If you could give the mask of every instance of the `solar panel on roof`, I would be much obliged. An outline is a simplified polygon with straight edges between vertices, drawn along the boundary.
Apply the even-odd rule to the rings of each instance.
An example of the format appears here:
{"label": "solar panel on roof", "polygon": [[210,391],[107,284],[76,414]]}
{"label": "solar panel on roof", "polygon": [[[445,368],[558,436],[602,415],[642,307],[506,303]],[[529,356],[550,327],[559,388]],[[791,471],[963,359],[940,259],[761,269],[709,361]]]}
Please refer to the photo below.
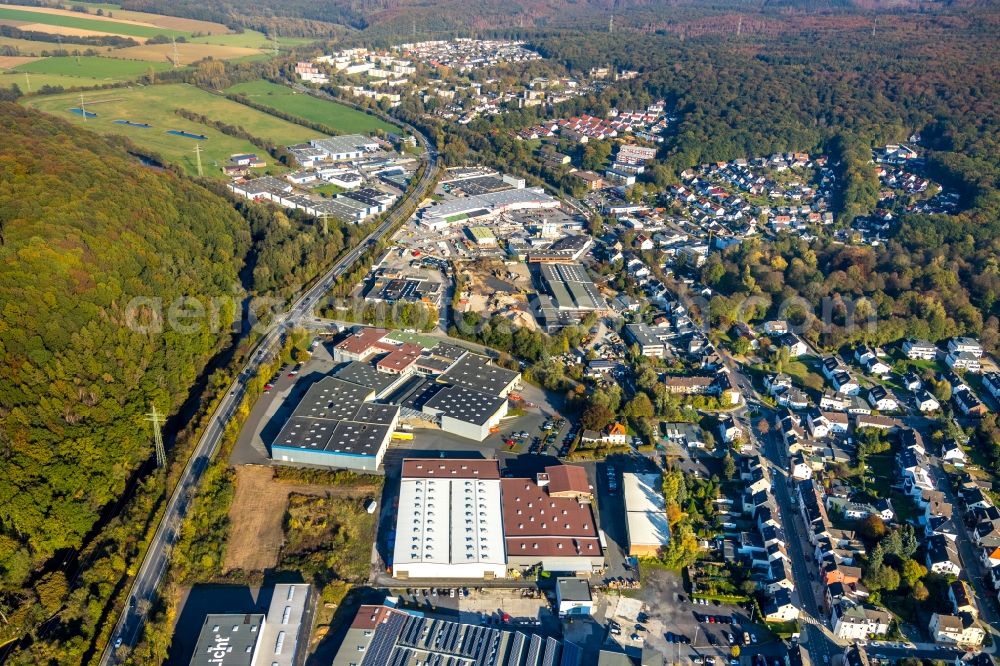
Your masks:
{"label": "solar panel on roof", "polygon": [[516,632],[514,636],[505,666],[521,666],[524,654],[526,635],[520,632]]}
{"label": "solar panel on roof", "polygon": [[545,648],[541,666],[555,666],[557,660],[559,655],[559,650],[560,646],[558,641],[551,637],[547,637],[545,644]]}
{"label": "solar panel on roof", "polygon": [[530,639],[524,666],[538,666],[542,644],[542,640],[540,636],[536,634],[533,634]]}

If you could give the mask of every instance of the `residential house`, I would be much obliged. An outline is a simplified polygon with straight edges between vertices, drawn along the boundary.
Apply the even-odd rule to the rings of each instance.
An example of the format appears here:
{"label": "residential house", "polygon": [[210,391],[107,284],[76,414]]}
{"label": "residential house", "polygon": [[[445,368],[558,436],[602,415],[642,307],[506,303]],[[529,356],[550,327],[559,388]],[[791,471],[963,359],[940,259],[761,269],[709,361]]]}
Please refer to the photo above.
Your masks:
{"label": "residential house", "polygon": [[799,617],[800,609],[791,601],[791,597],[788,590],[784,589],[779,589],[769,601],[764,606],[763,611],[765,620],[769,622],[789,622],[795,620]]}
{"label": "residential house", "polygon": [[926,556],[925,560],[927,568],[932,572],[945,575],[960,576],[962,569],[957,548],[953,542],[941,535],[934,535],[926,541]]}
{"label": "residential house", "polygon": [[1000,373],[994,372],[987,372],[982,377],[983,385],[996,401],[1000,401]]}
{"label": "residential house", "polygon": [[848,396],[850,403],[847,409],[847,413],[855,415],[865,415],[867,416],[872,414],[872,408],[867,402],[858,395],[851,395],[853,396]]}
{"label": "residential house", "polygon": [[972,418],[982,418],[988,413],[988,409],[978,398],[971,389],[963,384],[957,390],[953,390],[952,400],[961,413]]}
{"label": "residential house", "polygon": [[882,386],[876,385],[869,389],[867,393],[867,400],[873,409],[883,412],[894,412],[899,410],[899,404],[891,394]]}
{"label": "residential house", "polygon": [[796,358],[807,353],[808,349],[807,345],[795,334],[789,332],[780,336],[778,340],[779,347],[787,351],[790,358]]}
{"label": "residential house", "polygon": [[663,380],[663,384],[667,392],[673,394],[708,394],[717,392],[717,386],[714,376],[682,376],[666,375]]}
{"label": "residential house", "polygon": [[861,581],[862,572],[861,568],[832,562],[826,564],[823,568],[821,574],[821,579],[825,586],[829,586],[835,583],[840,583],[849,587],[854,586]]}
{"label": "residential house", "polygon": [[790,331],[787,321],[783,320],[773,320],[767,322],[763,325],[763,329],[766,335],[773,337],[784,335]]}
{"label": "residential house", "polygon": [[942,444],[941,452],[941,459],[954,465],[959,467],[964,466],[967,456],[962,446],[954,439],[949,439]]}
{"label": "residential house", "polygon": [[872,428],[882,430],[893,430],[901,426],[901,422],[894,418],[877,415],[868,415],[860,414],[855,417],[855,428]]}
{"label": "residential house", "polygon": [[877,514],[886,522],[890,522],[895,520],[895,513],[894,508],[892,505],[891,499],[887,498],[882,498],[876,502],[874,507]]}
{"label": "residential house", "polygon": [[938,350],[936,346],[925,340],[917,340],[909,339],[903,342],[903,351],[910,360],[935,360],[937,356]]}
{"label": "residential house", "polygon": [[975,603],[974,595],[969,585],[965,581],[957,580],[950,583],[948,594],[955,615],[959,615],[966,613],[978,618],[978,609]]}
{"label": "residential house", "polygon": [[862,364],[868,374],[883,377],[887,376],[891,371],[891,366],[882,360],[876,357],[875,357],[868,360]]}
{"label": "residential house", "polygon": [[981,357],[966,351],[951,351],[946,356],[945,361],[949,368],[953,370],[964,370],[968,372],[977,373],[981,372]]}
{"label": "residential house", "polygon": [[831,380],[832,384],[835,390],[839,393],[850,396],[858,395],[860,392],[860,386],[856,380],[847,372],[842,370],[835,372]]}
{"label": "residential house", "polygon": [[919,411],[925,413],[934,412],[939,410],[941,406],[939,401],[928,391],[926,389],[922,389],[917,392],[915,399],[915,403]]}
{"label": "residential house", "polygon": [[609,426],[604,437],[604,441],[610,444],[619,445],[627,444],[629,440],[627,429],[623,424],[616,422]]}
{"label": "residential house", "polygon": [[764,378],[764,384],[770,395],[776,395],[791,388],[792,388],[792,381],[789,375],[782,373],[769,375]]}
{"label": "residential house", "polygon": [[877,355],[874,349],[868,345],[862,344],[855,348],[854,355],[854,359],[858,364],[863,366],[870,360],[877,358]]}
{"label": "residential house", "polygon": [[831,435],[847,434],[849,427],[848,416],[841,412],[825,412],[818,410],[813,410],[806,416],[806,425],[812,437],[817,439],[821,439]]}
{"label": "residential house", "polygon": [[834,634],[843,639],[854,641],[883,636],[888,632],[892,617],[887,611],[844,600],[832,606],[831,611],[831,622]]}
{"label": "residential house", "polygon": [[742,429],[731,416],[727,415],[720,419],[719,426],[719,431],[724,443],[730,443],[742,441],[744,437],[744,433]]}
{"label": "residential house", "polygon": [[971,354],[977,358],[981,358],[984,352],[983,348],[979,341],[974,338],[968,337],[955,337],[948,340],[947,348],[949,353],[967,353]]}
{"label": "residential house", "polygon": [[847,367],[836,356],[830,356],[828,357],[824,357],[821,361],[821,371],[826,378],[832,380],[835,374],[842,371],[846,371]]}
{"label": "residential house", "polygon": [[949,615],[934,613],[931,617],[928,627],[930,634],[936,642],[944,644],[952,644],[967,647],[979,647],[985,638],[985,632],[974,617],[970,614],[954,615]]}
{"label": "residential house", "polygon": [[790,472],[793,478],[798,481],[812,478],[813,474],[812,466],[808,464],[803,454],[799,452],[790,457]]}
{"label": "residential house", "polygon": [[828,411],[847,411],[851,401],[849,397],[835,392],[831,390],[825,390],[821,398],[819,406],[821,410]]}
{"label": "residential house", "polygon": [[852,520],[858,520],[863,519],[870,515],[877,513],[873,505],[864,503],[853,502],[836,498],[832,498],[827,496],[827,505],[828,509],[834,509],[842,513],[845,518]]}
{"label": "residential house", "polygon": [[911,371],[904,374],[902,379],[902,383],[905,389],[911,392],[915,393],[919,391],[923,388],[923,383],[919,376],[914,372]]}

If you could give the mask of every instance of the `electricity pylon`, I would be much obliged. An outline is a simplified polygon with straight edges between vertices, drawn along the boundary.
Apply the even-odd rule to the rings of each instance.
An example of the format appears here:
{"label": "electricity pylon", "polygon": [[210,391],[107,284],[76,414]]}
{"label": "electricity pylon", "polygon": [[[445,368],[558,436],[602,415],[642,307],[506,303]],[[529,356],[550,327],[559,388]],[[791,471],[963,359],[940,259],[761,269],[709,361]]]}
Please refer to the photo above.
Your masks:
{"label": "electricity pylon", "polygon": [[165,418],[159,413],[154,403],[151,407],[152,411],[145,416],[146,420],[152,423],[155,449],[158,467],[163,467],[166,463],[165,449],[162,437],[161,425],[165,422]]}

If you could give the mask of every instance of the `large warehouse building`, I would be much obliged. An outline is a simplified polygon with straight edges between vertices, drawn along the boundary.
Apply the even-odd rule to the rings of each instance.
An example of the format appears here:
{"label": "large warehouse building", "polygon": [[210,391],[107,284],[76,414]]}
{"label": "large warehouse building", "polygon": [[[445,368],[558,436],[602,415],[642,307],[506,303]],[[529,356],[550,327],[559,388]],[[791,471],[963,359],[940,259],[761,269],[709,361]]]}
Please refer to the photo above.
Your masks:
{"label": "large warehouse building", "polygon": [[580,650],[572,643],[563,644],[555,638],[446,619],[425,616],[422,612],[402,610],[386,606],[366,606],[360,607],[331,666],[575,666],[580,663]]}
{"label": "large warehouse building", "polygon": [[481,442],[490,434],[490,430],[498,425],[507,412],[508,404],[506,398],[497,397],[459,386],[446,386],[438,390],[423,406],[424,413],[438,418],[443,431]]}
{"label": "large warehouse building", "polygon": [[656,556],[661,548],[667,545],[669,537],[669,526],[666,514],[666,507],[662,489],[662,480],[659,474],[624,473],[623,478],[623,489],[629,547],[629,555],[638,557]]}
{"label": "large warehouse building", "polygon": [[391,435],[397,424],[400,410],[398,406],[368,402],[376,396],[373,389],[334,377],[326,377],[311,386],[272,444],[272,458],[277,461],[306,464],[373,472],[379,468]]}
{"label": "large warehouse building", "polygon": [[520,373],[497,366],[484,356],[467,352],[451,364],[448,369],[437,377],[436,382],[444,385],[423,404],[422,411],[438,420],[443,431],[482,442],[507,414],[508,405],[507,398],[520,379]]}
{"label": "large warehouse building", "polygon": [[[295,666],[301,663],[305,653],[310,626],[303,622],[311,605],[311,587],[306,584],[279,584],[270,589],[270,601],[266,615],[257,613],[234,613],[208,614],[205,618],[190,661],[190,666],[258,666],[265,664],[272,666]],[[258,602],[265,598],[265,591],[261,590]]]}
{"label": "large warehouse building", "polygon": [[423,421],[438,425],[442,431],[481,442],[498,428],[508,409],[508,397],[520,380],[520,373],[496,365],[488,358],[448,343],[418,344],[385,329],[358,326],[333,347],[333,359],[340,364],[330,376],[311,388],[273,444],[272,458],[276,460],[372,471],[380,464],[386,444],[402,413],[419,424]]}
{"label": "large warehouse building", "polygon": [[550,468],[538,478],[508,478],[501,481],[503,496],[503,525],[509,568],[525,570],[540,564],[545,571],[580,573],[587,576],[604,568],[605,562],[592,506],[583,488],[560,487],[556,497],[551,491],[550,481],[554,471]]}
{"label": "large warehouse building", "polygon": [[523,210],[555,209],[560,207],[560,201],[544,192],[543,188],[527,188],[523,189],[513,189],[453,199],[424,209],[420,215],[419,224],[429,230],[438,231],[469,220],[476,221],[484,221],[505,212]]}
{"label": "large warehouse building", "polygon": [[506,577],[506,563],[501,515],[501,491],[499,463],[495,460],[407,459],[403,461],[392,568],[393,576],[398,579],[489,579]]}

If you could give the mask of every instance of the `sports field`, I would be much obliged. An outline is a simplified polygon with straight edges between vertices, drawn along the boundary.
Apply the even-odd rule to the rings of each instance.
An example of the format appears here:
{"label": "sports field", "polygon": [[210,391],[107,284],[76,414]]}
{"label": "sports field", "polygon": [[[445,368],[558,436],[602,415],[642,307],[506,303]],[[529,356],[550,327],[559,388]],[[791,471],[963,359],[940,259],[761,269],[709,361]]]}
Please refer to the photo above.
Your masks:
{"label": "sports field", "polygon": [[370,133],[376,130],[392,133],[399,133],[401,129],[380,119],[336,102],[320,99],[307,94],[295,92],[290,88],[262,80],[240,84],[230,88],[225,92],[242,94],[256,102],[303,119],[323,124],[346,134],[355,133]]}
{"label": "sports field", "polygon": [[169,63],[161,62],[149,62],[138,60],[123,60],[114,58],[91,56],[60,56],[44,58],[13,67],[14,72],[28,72],[34,74],[50,74],[100,80],[108,82],[132,80],[152,71],[162,71],[171,67]]}
{"label": "sports field", "polygon": [[45,27],[49,26],[78,31],[86,31],[81,34],[96,33],[112,34],[142,38],[149,38],[157,35],[174,36],[186,35],[186,32],[137,22],[127,22],[87,15],[77,12],[64,12],[42,11],[29,7],[25,8],[8,6],[0,6],[0,20],[23,22],[17,26],[24,30],[45,31]]}
{"label": "sports field", "polygon": [[[80,94],[64,94],[25,98],[20,101],[27,106],[47,112],[96,132],[124,135],[139,146],[157,153],[166,159],[180,165],[189,173],[196,174],[195,145],[202,148],[201,157],[205,175],[222,178],[222,172],[214,165],[221,165],[234,153],[255,152],[270,163],[270,157],[247,141],[228,136],[209,126],[187,120],[173,112],[178,108],[184,108],[227,123],[241,126],[254,135],[284,145],[306,141],[317,136],[316,132],[206,92],[186,84],[170,84],[128,89],[96,91],[84,94],[85,109],[98,115],[87,120],[69,110],[80,105]],[[167,130],[178,130],[206,136],[208,140],[202,141],[167,134]],[[115,119],[152,125],[148,128],[116,124]]]}

